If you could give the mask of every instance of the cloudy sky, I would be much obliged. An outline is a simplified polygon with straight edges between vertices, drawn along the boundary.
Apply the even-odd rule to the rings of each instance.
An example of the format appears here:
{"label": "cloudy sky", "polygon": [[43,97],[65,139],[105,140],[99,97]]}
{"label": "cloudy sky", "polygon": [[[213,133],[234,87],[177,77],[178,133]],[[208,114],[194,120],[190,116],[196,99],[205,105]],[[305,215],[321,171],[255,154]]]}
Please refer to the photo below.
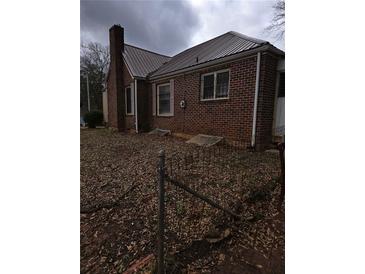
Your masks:
{"label": "cloudy sky", "polygon": [[108,45],[108,29],[114,24],[119,24],[125,28],[125,42],[140,47],[163,54],[172,56],[190,47],[222,34],[228,31],[233,30],[250,36],[267,40],[279,48],[284,50],[284,41],[279,41],[264,31],[265,27],[270,24],[273,13],[273,5],[276,0],[221,0],[217,1],[193,0],[180,1],[176,0],[161,1],[123,0],[114,1],[106,0],[81,0],[81,40],[86,41],[95,41]]}

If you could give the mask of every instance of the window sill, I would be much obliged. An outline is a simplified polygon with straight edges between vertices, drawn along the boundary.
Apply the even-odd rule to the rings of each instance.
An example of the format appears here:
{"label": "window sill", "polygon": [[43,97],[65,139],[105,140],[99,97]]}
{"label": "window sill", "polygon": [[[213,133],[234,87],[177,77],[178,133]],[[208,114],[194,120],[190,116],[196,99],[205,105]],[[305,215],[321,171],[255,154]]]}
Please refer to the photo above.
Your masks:
{"label": "window sill", "polygon": [[225,98],[221,98],[207,99],[200,99],[201,102],[217,101],[225,100],[229,100],[229,97],[223,97]]}
{"label": "window sill", "polygon": [[134,113],[126,113],[126,116],[134,116]]}
{"label": "window sill", "polygon": [[171,114],[157,114],[158,117],[172,117],[175,115]]}

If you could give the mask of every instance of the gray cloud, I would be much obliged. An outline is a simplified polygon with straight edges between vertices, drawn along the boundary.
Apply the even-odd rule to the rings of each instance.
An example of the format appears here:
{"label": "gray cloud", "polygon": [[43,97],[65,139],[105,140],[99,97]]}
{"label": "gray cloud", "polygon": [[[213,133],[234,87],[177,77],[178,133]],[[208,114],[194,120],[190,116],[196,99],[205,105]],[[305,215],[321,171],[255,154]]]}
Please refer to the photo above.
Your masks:
{"label": "gray cloud", "polygon": [[108,36],[108,30],[114,24],[119,24],[125,28],[125,42],[160,53],[173,56],[185,49],[231,30],[237,31],[250,36],[267,40],[284,50],[284,41],[278,41],[269,34],[264,32],[265,27],[269,24],[273,15],[272,6],[276,0],[246,1],[198,1],[194,0],[184,1],[143,1],[139,0],[107,1],[101,0],[87,1],[81,0],[81,39],[97,41],[105,45],[109,43]]}
{"label": "gray cloud", "polygon": [[114,24],[119,24],[125,28],[125,42],[164,54],[171,55],[175,54],[188,47],[190,42],[189,37],[191,37],[196,29],[199,29],[200,23],[198,14],[194,12],[193,8],[188,2],[176,1],[103,1],[100,0],[96,1],[81,1],[81,38],[87,40],[95,40],[108,45],[108,29]]}
{"label": "gray cloud", "polygon": [[224,33],[232,30],[257,38],[270,41],[272,43],[276,46],[282,49],[284,48],[284,41],[278,41],[271,33],[264,31],[265,29],[270,23],[273,16],[273,6],[276,0],[244,1],[237,1],[229,0],[227,1],[209,1],[197,4],[195,8],[199,11],[200,18],[203,23],[201,28],[196,31],[193,38],[194,44],[200,43]]}

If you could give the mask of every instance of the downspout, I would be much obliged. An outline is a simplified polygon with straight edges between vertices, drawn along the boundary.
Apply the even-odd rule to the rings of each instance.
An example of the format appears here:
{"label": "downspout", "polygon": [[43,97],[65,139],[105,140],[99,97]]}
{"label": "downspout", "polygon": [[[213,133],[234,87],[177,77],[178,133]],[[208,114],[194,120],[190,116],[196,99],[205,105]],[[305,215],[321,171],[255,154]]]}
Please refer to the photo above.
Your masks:
{"label": "downspout", "polygon": [[134,96],[135,108],[134,106],[135,112],[135,123],[136,133],[138,133],[138,107],[137,109],[138,104],[137,87],[137,79],[135,79],[134,88],[135,89],[134,92]]}
{"label": "downspout", "polygon": [[253,117],[252,134],[251,143],[251,147],[255,147],[256,131],[257,112],[258,98],[259,87],[260,75],[261,56],[261,52],[258,52],[257,57],[256,79],[255,89],[254,104]]}

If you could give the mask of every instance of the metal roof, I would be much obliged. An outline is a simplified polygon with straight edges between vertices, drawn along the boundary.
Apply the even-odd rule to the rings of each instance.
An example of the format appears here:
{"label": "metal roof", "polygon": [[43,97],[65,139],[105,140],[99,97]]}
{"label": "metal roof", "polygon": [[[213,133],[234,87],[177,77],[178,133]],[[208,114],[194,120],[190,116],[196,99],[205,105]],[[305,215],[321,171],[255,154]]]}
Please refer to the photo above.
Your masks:
{"label": "metal roof", "polygon": [[131,73],[133,77],[140,77],[144,78],[150,73],[156,70],[171,59],[171,57],[166,56],[133,46],[125,43],[124,48],[123,56]]}
{"label": "metal roof", "polygon": [[188,49],[174,56],[165,64],[150,74],[150,77],[155,77],[197,65],[231,55],[252,49],[266,44],[270,44],[269,42],[262,40],[253,38],[236,32],[231,31],[224,34]]}

